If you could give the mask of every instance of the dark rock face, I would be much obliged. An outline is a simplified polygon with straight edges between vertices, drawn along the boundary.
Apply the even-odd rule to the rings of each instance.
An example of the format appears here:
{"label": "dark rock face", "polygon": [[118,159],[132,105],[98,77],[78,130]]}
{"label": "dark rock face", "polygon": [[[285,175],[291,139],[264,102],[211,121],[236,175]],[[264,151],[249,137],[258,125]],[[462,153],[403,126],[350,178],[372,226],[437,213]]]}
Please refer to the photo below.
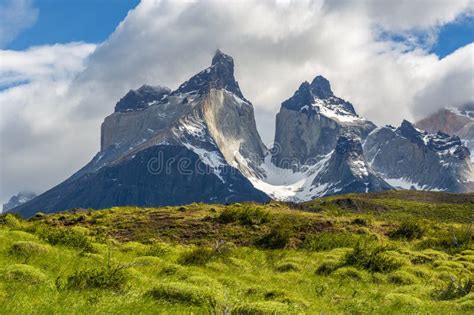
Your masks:
{"label": "dark rock face", "polygon": [[347,136],[340,136],[337,142],[336,147],[336,153],[340,155],[345,155],[346,153],[350,155],[355,157],[363,155],[362,146],[359,140],[353,137]]}
{"label": "dark rock face", "polygon": [[316,187],[325,186],[325,195],[343,194],[353,192],[375,192],[393,189],[388,183],[387,183],[372,170],[365,159],[360,139],[353,135],[345,135],[339,137],[335,149],[323,170],[314,178],[313,185]]}
{"label": "dark rock face", "polygon": [[276,148],[272,160],[275,165],[284,168],[289,168],[296,164],[304,165],[316,157],[326,155],[335,148],[338,137],[345,134],[354,134],[363,139],[375,128],[374,124],[358,116],[351,103],[335,96],[332,91],[328,80],[321,76],[317,76],[311,83],[306,82],[302,83],[294,95],[282,103],[280,111],[277,115],[276,120],[275,144]]}
{"label": "dark rock face", "polygon": [[234,73],[234,63],[233,58],[223,53],[219,50],[217,50],[212,60],[211,66],[197,74],[180,86],[173,94],[194,92],[202,95],[207,93],[211,89],[223,89],[233,93],[238,97],[245,100],[244,96],[243,96],[237,81],[235,80]]}
{"label": "dark rock face", "polygon": [[310,84],[306,81],[302,83],[294,95],[282,103],[282,107],[291,110],[299,111],[303,109],[304,111],[317,113],[316,108],[307,105],[314,104],[316,100],[327,100],[326,105],[333,109],[340,109],[336,112],[341,115],[353,115],[357,116],[352,104],[334,95],[331,89],[330,82],[322,76],[317,75]]}
{"label": "dark rock face", "polygon": [[450,136],[444,133],[430,134],[415,128],[412,124],[404,120],[399,128],[385,127],[379,128],[368,136],[364,145],[364,150],[367,158],[371,163],[372,168],[383,176],[387,182],[395,186],[407,189],[414,188],[424,190],[441,190],[455,192],[464,192],[470,190],[472,172],[469,160],[470,154],[468,148],[464,147],[458,136]]}
{"label": "dark rock face", "polygon": [[131,90],[116,104],[115,108],[115,112],[124,112],[142,110],[146,108],[154,102],[158,102],[164,99],[172,91],[168,88],[164,87],[155,87],[144,85],[136,90]]}
{"label": "dark rock face", "polygon": [[326,99],[334,96],[330,86],[330,82],[325,78],[323,76],[317,75],[313,80],[311,84],[311,90],[313,94],[317,97],[321,99]]}
{"label": "dark rock face", "polygon": [[119,163],[105,167],[95,173],[88,174],[75,181],[63,183],[53,188],[40,196],[33,202],[22,205],[12,211],[28,218],[39,211],[47,213],[55,212],[72,208],[93,208],[98,209],[107,207],[132,205],[137,206],[155,206],[188,204],[193,202],[222,203],[249,201],[265,202],[269,199],[265,194],[255,189],[252,184],[236,169],[225,164],[220,172],[221,179],[206,166],[194,152],[182,146],[161,145],[149,148],[140,152],[134,157]]}
{"label": "dark rock face", "polygon": [[296,111],[300,110],[303,106],[310,104],[314,101],[314,96],[312,93],[310,84],[306,81],[304,81],[297,90],[292,97],[283,102],[281,106],[290,110],[294,110]]}
{"label": "dark rock face", "polygon": [[32,192],[19,192],[18,194],[11,197],[7,203],[3,204],[3,207],[2,212],[6,212],[11,209],[16,207],[29,201],[36,197],[36,194]]}

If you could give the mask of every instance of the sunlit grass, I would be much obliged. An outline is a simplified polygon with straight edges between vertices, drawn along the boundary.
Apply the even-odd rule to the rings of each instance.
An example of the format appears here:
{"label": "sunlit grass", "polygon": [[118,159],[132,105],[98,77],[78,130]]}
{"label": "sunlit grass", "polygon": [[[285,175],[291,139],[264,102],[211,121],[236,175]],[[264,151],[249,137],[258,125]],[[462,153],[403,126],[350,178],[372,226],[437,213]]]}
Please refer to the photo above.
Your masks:
{"label": "sunlit grass", "polygon": [[[336,314],[340,313],[363,314],[472,314],[474,310],[474,249],[470,227],[473,211],[471,205],[451,204],[448,214],[439,212],[446,207],[446,203],[438,207],[427,202],[379,199],[364,202],[367,211],[346,209],[329,199],[312,204],[314,213],[291,209],[282,204],[255,205],[251,204],[226,206],[195,204],[180,208],[169,207],[157,209],[126,207],[97,211],[88,210],[35,217],[27,221],[8,215],[0,218],[0,314],[105,314],[120,313],[209,314]],[[374,211],[381,204],[385,205],[384,211]],[[449,213],[455,213],[449,220],[444,219]],[[411,211],[416,219],[406,216]],[[432,211],[430,215],[417,215]]]}

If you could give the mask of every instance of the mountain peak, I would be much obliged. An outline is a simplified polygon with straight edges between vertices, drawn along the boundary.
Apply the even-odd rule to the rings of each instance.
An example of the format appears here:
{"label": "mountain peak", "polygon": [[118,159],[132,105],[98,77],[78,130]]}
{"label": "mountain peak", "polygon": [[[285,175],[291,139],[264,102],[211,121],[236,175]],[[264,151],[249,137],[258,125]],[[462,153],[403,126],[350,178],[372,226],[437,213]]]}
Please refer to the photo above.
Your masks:
{"label": "mountain peak", "polygon": [[233,68],[234,66],[234,62],[232,57],[222,52],[221,50],[217,49],[212,59],[212,66],[217,65],[223,65],[228,66]]}
{"label": "mountain peak", "polygon": [[330,83],[327,79],[320,75],[317,75],[310,84],[306,81],[304,81],[293,95],[293,96],[283,102],[282,107],[291,110],[302,111],[311,115],[315,113],[314,107],[323,106],[327,109],[334,112],[335,115],[344,115],[357,117],[357,115],[352,104],[334,95],[331,89]]}
{"label": "mountain peak", "polygon": [[322,99],[326,99],[334,95],[331,89],[330,83],[327,79],[320,75],[319,75],[315,77],[311,83],[311,89],[314,95]]}
{"label": "mountain peak", "polygon": [[235,79],[234,74],[234,62],[232,57],[223,53],[222,51],[217,50],[214,56],[213,55],[211,66],[198,73],[180,86],[173,94],[183,93],[196,92],[202,95],[212,89],[224,89],[234,94],[241,99],[246,100],[240,90],[238,83]]}
{"label": "mountain peak", "polygon": [[424,145],[424,142],[421,136],[421,132],[417,129],[415,128],[413,124],[406,120],[403,120],[400,126],[397,130],[399,131],[401,135],[410,140],[411,142],[416,143],[420,145]]}

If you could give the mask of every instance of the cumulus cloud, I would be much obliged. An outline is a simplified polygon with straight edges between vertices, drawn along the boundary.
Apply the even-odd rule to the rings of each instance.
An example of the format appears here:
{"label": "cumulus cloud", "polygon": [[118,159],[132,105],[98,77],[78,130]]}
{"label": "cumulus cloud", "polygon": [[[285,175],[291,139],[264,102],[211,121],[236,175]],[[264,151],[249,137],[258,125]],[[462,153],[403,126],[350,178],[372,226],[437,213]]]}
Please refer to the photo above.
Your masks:
{"label": "cumulus cloud", "polygon": [[[35,65],[21,70],[9,69],[8,73],[16,73],[16,80],[30,80],[41,74],[45,66],[48,79],[66,74],[64,80],[34,79],[35,83],[27,84],[0,93],[0,102],[9,99],[8,115],[0,132],[12,141],[8,151],[11,156],[7,162],[2,162],[2,172],[8,172],[5,181],[8,195],[23,189],[44,190],[54,182],[40,183],[48,174],[55,174],[55,179],[66,177],[83,165],[98,149],[100,124],[104,117],[112,112],[115,102],[131,88],[136,88],[143,84],[161,84],[174,88],[195,73],[208,66],[215,50],[219,48],[234,57],[237,77],[244,95],[254,103],[258,127],[265,142],[272,142],[274,127],[274,118],[282,101],[290,96],[303,80],[312,80],[318,73],[325,76],[331,81],[335,94],[353,102],[357,111],[378,124],[399,124],[403,118],[414,119],[415,115],[432,111],[452,100],[472,99],[472,44],[441,60],[436,55],[428,53],[425,45],[394,41],[380,35],[386,33],[401,34],[406,37],[412,33],[435,34],[438,27],[473,11],[473,1],[384,1],[384,7],[377,1],[288,1],[190,2],[144,1],[128,15],[109,38],[95,49],[85,61],[87,54],[71,54],[73,61],[58,58]],[[19,173],[12,164],[17,159],[23,159],[23,168],[30,170]],[[20,149],[36,142],[36,148],[28,152]],[[25,187],[25,183],[35,182],[36,187]],[[40,122],[29,125],[35,116]],[[55,158],[49,164],[47,158]],[[70,73],[63,69],[74,69]]]}
{"label": "cumulus cloud", "polygon": [[0,51],[0,85],[11,86],[20,81],[20,85],[0,91],[0,198],[4,201],[18,190],[42,191],[64,179],[81,163],[85,163],[88,159],[83,152],[85,147],[94,148],[93,142],[86,132],[81,137],[81,130],[96,127],[95,120],[91,125],[85,120],[68,119],[69,112],[78,104],[79,99],[72,99],[70,95],[70,82],[77,73],[83,70],[86,57],[95,49],[95,45],[78,43],[36,47],[23,51]]}
{"label": "cumulus cloud", "polygon": [[453,53],[434,64],[426,70],[425,77],[426,83],[424,87],[415,94],[413,102],[413,109],[414,115],[418,118],[423,117],[426,113],[442,107],[463,105],[474,100],[474,42],[457,50]]}
{"label": "cumulus cloud", "polygon": [[10,42],[22,31],[32,26],[36,21],[38,17],[38,9],[34,8],[31,0],[6,0],[4,3],[0,4],[0,48],[3,47]]}

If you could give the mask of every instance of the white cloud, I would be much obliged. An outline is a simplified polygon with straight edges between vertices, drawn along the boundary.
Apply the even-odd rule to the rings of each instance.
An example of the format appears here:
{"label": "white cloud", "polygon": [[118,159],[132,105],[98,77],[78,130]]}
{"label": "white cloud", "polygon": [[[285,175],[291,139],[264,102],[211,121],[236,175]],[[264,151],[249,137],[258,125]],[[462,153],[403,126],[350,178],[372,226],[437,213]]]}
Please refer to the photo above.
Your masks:
{"label": "white cloud", "polygon": [[37,81],[52,80],[56,81],[72,79],[77,73],[84,69],[84,59],[95,49],[95,45],[80,43],[70,43],[68,44],[59,44],[33,47],[23,51],[5,50],[0,50],[2,60],[0,64],[0,85],[8,85],[20,81]]}
{"label": "white cloud", "polygon": [[27,83],[0,92],[0,198],[4,201],[17,190],[25,189],[39,192],[53,186],[70,175],[73,170],[78,167],[78,163],[86,163],[90,150],[94,149],[92,133],[82,133],[83,128],[92,130],[96,126],[95,121],[90,126],[86,120],[77,121],[68,117],[69,113],[78,103],[78,99],[72,99],[70,95],[70,82],[74,75],[83,70],[86,57],[95,49],[95,45],[76,43],[71,44],[35,47],[21,52],[0,50],[0,85],[8,86],[27,79]]}
{"label": "white cloud", "polygon": [[31,0],[7,0],[2,4],[0,4],[0,48],[3,47],[10,42],[22,31],[27,28],[32,26],[36,21],[38,17],[38,9],[34,8]]}
{"label": "white cloud", "polygon": [[[237,77],[244,94],[255,106],[258,126],[265,142],[272,142],[275,116],[282,101],[290,96],[301,82],[322,73],[331,81],[336,94],[353,102],[358,112],[379,124],[399,124],[403,118],[413,119],[415,114],[434,110],[450,100],[472,99],[472,45],[441,60],[421,47],[407,51],[407,44],[380,40],[380,32],[431,32],[439,26],[472,11],[472,1],[457,1],[455,5],[448,1],[405,1],[384,1],[385,7],[378,1],[286,1],[192,2],[145,1],[129,14],[112,35],[89,56],[82,71],[84,58],[93,48],[74,49],[59,56],[36,58],[43,60],[24,67],[21,59],[15,63],[19,66],[3,65],[4,73],[16,73],[15,78],[35,81],[0,93],[1,105],[8,100],[8,112],[0,130],[3,138],[16,139],[1,147],[9,152],[7,162],[1,161],[2,177],[5,181],[2,199],[20,190],[44,190],[81,167],[98,150],[100,123],[111,112],[116,102],[128,89],[137,87],[144,83],[166,85],[173,88],[209,64],[215,49],[219,48],[234,57]],[[19,57],[13,52],[9,52],[12,61]],[[18,159],[23,161],[20,170],[15,164]],[[80,71],[70,86],[68,80]],[[44,47],[45,51],[53,51],[55,47]],[[44,181],[50,173],[54,179]]]}

